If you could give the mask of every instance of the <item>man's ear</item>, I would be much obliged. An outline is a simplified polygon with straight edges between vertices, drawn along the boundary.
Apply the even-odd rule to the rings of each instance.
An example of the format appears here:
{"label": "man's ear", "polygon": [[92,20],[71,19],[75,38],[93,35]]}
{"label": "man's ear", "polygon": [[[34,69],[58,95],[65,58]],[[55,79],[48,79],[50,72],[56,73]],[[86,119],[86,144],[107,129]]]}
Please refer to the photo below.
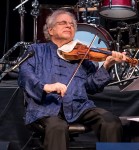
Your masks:
{"label": "man's ear", "polygon": [[50,28],[49,27],[48,32],[50,35],[53,35],[53,30],[54,29]]}

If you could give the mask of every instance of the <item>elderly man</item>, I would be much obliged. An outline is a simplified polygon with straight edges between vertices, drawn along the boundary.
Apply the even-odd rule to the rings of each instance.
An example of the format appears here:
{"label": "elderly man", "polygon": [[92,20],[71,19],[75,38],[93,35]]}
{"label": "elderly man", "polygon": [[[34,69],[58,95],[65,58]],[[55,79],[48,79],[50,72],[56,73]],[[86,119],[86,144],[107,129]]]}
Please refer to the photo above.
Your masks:
{"label": "elderly man", "polygon": [[121,62],[125,61],[126,57],[124,54],[117,52],[112,51],[112,55],[107,57],[103,65],[98,69],[91,61],[87,60],[83,60],[79,68],[71,82],[68,84],[70,80],[72,75],[79,64],[80,60],[66,60],[59,56],[58,50],[65,46],[68,47],[76,43],[73,40],[76,31],[77,25],[76,21],[74,17],[71,13],[64,10],[56,10],[47,18],[46,22],[47,32],[50,42],[37,44],[32,44],[28,51],[34,49],[35,55],[22,64],[20,68],[19,77],[19,86],[24,90],[26,102],[27,104],[25,118],[25,125],[32,124],[35,122],[39,123],[45,128],[44,149],[47,150],[67,150],[69,137],[68,136],[68,125],[74,123],[79,123],[91,126],[95,132],[100,142],[120,142],[122,138],[122,128],[120,120],[115,116],[111,113],[103,109],[96,107],[93,101],[88,99],[87,93],[93,93],[101,92],[106,85],[110,82],[111,78],[109,73],[110,67],[117,62]]}

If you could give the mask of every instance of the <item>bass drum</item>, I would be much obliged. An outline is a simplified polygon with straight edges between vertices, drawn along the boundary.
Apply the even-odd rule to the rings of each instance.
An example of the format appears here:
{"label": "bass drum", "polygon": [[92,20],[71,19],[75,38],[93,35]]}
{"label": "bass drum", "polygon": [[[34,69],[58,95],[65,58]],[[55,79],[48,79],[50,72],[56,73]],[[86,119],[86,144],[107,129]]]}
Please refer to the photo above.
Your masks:
{"label": "bass drum", "polygon": [[[94,42],[91,47],[98,48],[107,48],[109,50],[116,50],[114,49],[115,45],[114,47],[114,42],[111,36],[103,27],[99,26],[92,25],[88,24],[79,23],[77,27],[77,32],[76,30],[75,38],[73,39],[77,39],[88,46],[89,46],[93,39],[96,34],[97,36]],[[104,62],[98,62],[98,66],[100,67],[103,63]]]}

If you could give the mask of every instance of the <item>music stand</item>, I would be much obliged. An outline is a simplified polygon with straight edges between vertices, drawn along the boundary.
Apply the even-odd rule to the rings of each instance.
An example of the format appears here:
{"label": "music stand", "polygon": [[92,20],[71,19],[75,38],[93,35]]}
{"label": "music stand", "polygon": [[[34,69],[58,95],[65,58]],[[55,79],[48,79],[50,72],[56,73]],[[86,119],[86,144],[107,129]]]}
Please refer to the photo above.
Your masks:
{"label": "music stand", "polygon": [[128,86],[121,90],[121,92],[126,91],[138,91],[139,89],[139,78],[136,79],[130,84]]}

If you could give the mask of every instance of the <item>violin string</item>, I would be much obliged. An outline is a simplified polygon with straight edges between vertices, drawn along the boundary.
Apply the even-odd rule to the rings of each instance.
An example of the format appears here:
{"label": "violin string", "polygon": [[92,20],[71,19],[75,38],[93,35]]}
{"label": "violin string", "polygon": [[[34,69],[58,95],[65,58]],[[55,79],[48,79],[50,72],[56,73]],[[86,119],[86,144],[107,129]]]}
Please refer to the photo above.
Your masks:
{"label": "violin string", "polygon": [[67,85],[67,89],[68,88],[70,84],[77,72],[83,61],[86,57],[89,52],[91,47],[95,40],[97,36],[97,34],[96,34],[90,44],[87,51],[84,56],[79,63],[77,67],[73,73],[73,74],[69,81]]}

